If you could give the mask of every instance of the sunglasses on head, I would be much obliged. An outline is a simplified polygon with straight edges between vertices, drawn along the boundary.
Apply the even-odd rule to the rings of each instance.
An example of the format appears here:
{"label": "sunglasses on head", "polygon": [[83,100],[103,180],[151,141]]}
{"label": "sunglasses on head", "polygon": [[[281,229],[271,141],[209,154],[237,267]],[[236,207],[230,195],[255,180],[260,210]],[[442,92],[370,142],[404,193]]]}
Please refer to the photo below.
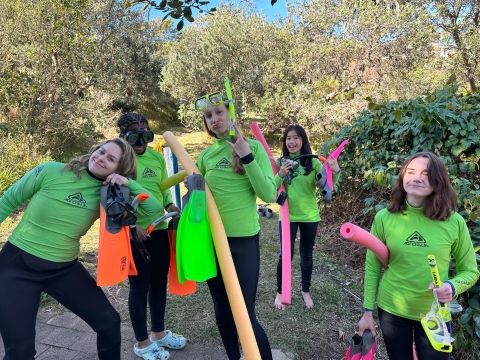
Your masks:
{"label": "sunglasses on head", "polygon": [[152,131],[147,129],[142,129],[140,130],[136,129],[138,130],[133,130],[126,133],[124,137],[125,139],[130,145],[135,146],[139,146],[152,142],[154,138],[154,135]]}
{"label": "sunglasses on head", "polygon": [[228,105],[228,100],[224,98],[223,94],[220,92],[216,92],[211,94],[203,96],[195,100],[195,109],[199,111],[205,111],[206,109],[209,105],[214,106],[224,105]]}

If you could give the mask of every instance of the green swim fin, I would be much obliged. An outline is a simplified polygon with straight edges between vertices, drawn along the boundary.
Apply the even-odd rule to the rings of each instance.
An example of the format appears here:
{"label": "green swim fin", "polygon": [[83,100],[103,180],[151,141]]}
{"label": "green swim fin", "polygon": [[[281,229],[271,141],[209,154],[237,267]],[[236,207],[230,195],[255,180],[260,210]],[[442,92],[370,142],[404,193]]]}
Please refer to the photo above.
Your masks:
{"label": "green swim fin", "polygon": [[217,275],[215,257],[211,232],[208,219],[204,178],[201,175],[195,174],[187,178],[189,192],[183,199],[187,201],[178,225],[177,234],[177,264],[179,281],[183,283],[187,280],[200,281],[204,281]]}

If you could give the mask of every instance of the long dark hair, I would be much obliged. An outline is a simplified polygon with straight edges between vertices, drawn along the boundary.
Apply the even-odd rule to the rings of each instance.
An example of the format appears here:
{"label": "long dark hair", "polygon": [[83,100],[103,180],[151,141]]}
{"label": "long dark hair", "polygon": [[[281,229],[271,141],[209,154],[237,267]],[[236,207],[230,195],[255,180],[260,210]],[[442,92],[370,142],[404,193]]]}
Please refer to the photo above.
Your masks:
{"label": "long dark hair", "polygon": [[[244,175],[245,174],[245,170],[239,156],[233,151],[232,157],[232,168],[234,172],[240,175]],[[205,128],[208,134],[213,137],[218,139],[217,135],[212,131],[208,128],[206,120],[204,115],[202,113],[202,116]],[[228,111],[228,107],[224,105],[218,105],[221,106],[225,106],[227,111]],[[232,140],[236,141],[236,137]]]}
{"label": "long dark hair", "polygon": [[433,189],[432,193],[426,198],[423,209],[424,215],[433,220],[445,220],[449,218],[452,212],[456,210],[457,196],[451,184],[446,167],[440,158],[436,155],[430,152],[419,152],[407,158],[402,165],[397,182],[392,192],[390,204],[388,210],[394,213],[403,212],[406,208],[406,192],[403,186],[403,179],[408,166],[412,160],[421,157],[429,159],[428,166],[428,180]]}
{"label": "long dark hair", "polygon": [[[289,157],[290,154],[287,148],[286,143],[286,138],[289,132],[293,130],[301,137],[302,141],[302,145],[300,151],[300,155],[312,154],[311,146],[310,145],[307,134],[304,128],[297,124],[292,124],[287,126],[283,133],[282,140],[282,155],[285,157]],[[311,158],[301,158],[300,163],[305,171],[304,175],[308,175],[312,170],[312,162]]]}

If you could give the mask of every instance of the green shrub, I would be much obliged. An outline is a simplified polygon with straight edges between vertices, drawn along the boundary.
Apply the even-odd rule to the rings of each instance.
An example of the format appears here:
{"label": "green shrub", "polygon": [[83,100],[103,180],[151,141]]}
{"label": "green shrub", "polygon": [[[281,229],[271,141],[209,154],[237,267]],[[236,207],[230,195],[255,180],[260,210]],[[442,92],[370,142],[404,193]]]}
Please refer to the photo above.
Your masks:
{"label": "green shrub", "polygon": [[31,144],[30,139],[24,135],[18,135],[14,136],[0,136],[0,195],[12,184],[22,176],[29,170],[41,162],[49,160],[50,158],[43,154],[38,154],[35,144]]}

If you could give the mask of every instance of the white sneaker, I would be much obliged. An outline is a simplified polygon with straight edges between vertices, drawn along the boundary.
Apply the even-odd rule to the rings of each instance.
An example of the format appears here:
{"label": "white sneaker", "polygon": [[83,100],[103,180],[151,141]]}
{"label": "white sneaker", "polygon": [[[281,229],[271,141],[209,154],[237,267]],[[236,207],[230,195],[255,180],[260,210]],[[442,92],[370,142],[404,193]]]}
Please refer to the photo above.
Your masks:
{"label": "white sneaker", "polygon": [[150,345],[144,348],[138,348],[136,343],[135,345],[134,343],[134,348],[133,350],[135,355],[145,360],[167,360],[171,357],[170,356],[169,352],[164,349],[165,348],[159,346],[155,343],[151,343]]}

